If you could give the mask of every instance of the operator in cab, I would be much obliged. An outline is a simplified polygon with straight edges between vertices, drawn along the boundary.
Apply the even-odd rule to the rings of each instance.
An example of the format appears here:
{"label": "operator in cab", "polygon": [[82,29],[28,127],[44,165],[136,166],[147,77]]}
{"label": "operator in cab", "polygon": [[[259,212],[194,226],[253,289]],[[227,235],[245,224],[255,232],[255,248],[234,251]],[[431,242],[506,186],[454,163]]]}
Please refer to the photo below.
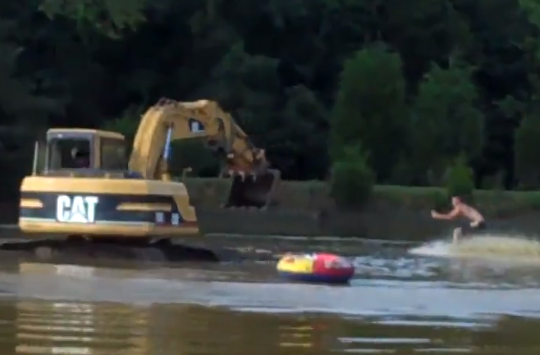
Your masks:
{"label": "operator in cab", "polygon": [[74,148],[72,151],[72,157],[76,168],[89,168],[90,166],[90,155],[89,151],[84,149],[79,148]]}
{"label": "operator in cab", "polygon": [[455,228],[453,234],[453,242],[457,243],[461,237],[466,236],[485,229],[486,227],[486,223],[484,217],[479,211],[463,202],[461,198],[455,195],[451,200],[453,208],[450,212],[443,214],[432,210],[431,213],[432,218],[442,220],[452,220],[460,218],[466,218],[468,221],[466,225],[462,227]]}

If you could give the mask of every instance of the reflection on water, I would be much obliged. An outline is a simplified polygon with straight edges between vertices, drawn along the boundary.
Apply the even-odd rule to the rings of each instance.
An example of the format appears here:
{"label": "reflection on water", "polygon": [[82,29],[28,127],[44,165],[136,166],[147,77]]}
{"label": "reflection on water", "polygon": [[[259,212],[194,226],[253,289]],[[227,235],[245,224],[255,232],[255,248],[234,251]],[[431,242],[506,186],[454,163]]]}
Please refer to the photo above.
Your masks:
{"label": "reflection on water", "polygon": [[351,242],[319,245],[288,244],[273,246],[272,254],[288,250],[340,250],[347,244],[347,255],[354,256],[358,270],[351,287],[336,287],[290,284],[276,278],[273,262],[249,262],[212,265],[188,265],[183,267],[124,265],[92,267],[30,263],[11,265],[0,263],[0,355],[24,354],[175,355],[284,355],[346,353],[380,354],[389,353],[400,354],[427,353],[436,355],[462,353],[474,355],[540,355],[540,305],[540,267],[517,267],[475,260],[457,260],[412,256],[403,248],[384,248],[362,247]]}
{"label": "reflection on water", "polygon": [[[117,304],[95,304],[70,302],[20,301],[16,303],[16,324],[15,354],[105,354],[110,355],[131,354],[136,355],[148,353],[147,345],[148,337],[148,310]],[[4,303],[1,310],[7,310],[12,305]]]}
{"label": "reflection on water", "polygon": [[413,353],[447,354],[465,352],[473,355],[488,354],[504,354],[537,355],[540,350],[538,331],[540,320],[508,316],[497,318],[485,316],[476,319],[422,318],[392,316],[364,317],[343,317],[312,314],[280,315],[248,313],[223,309],[181,305],[156,305],[149,307],[140,307],[114,303],[90,303],[37,301],[5,301],[0,301],[0,355],[25,354],[143,355],[226,355],[270,354],[275,355],[347,353]]}

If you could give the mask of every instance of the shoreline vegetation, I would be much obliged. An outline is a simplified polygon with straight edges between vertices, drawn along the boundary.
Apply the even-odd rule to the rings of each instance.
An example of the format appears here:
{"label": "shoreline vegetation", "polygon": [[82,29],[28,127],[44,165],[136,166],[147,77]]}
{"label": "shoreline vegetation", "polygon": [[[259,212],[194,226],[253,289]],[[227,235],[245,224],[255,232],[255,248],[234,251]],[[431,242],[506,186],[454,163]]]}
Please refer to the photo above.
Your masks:
{"label": "shoreline vegetation", "polygon": [[[276,194],[276,204],[265,211],[240,209],[224,209],[220,207],[229,192],[231,180],[216,178],[199,178],[189,177],[182,180],[187,186],[193,204],[196,208],[202,235],[214,234],[251,235],[263,236],[268,235],[317,237],[322,236],[356,237],[392,241],[413,241],[424,242],[449,236],[456,223],[433,220],[428,212],[432,209],[445,210],[450,207],[447,189],[440,187],[414,187],[374,185],[369,198],[357,209],[339,209],[329,195],[330,189],[329,184],[322,181],[299,182],[295,181],[281,181]],[[474,190],[472,203],[479,208],[489,221],[490,231],[501,232],[505,234],[535,236],[540,229],[540,191],[520,191]],[[18,216],[18,200],[3,200],[1,205],[2,215],[1,224],[16,224]],[[21,237],[17,231],[8,231],[4,229],[2,238]]]}
{"label": "shoreline vegetation", "polygon": [[[300,210],[316,212],[322,210],[348,213],[353,212],[361,213],[372,206],[383,204],[388,207],[403,208],[414,210],[444,209],[449,208],[449,195],[446,188],[440,187],[422,187],[383,185],[375,185],[363,208],[358,210],[344,209],[338,209],[329,194],[328,184],[322,181],[282,181],[277,192],[276,205],[271,209],[287,211],[296,211]],[[511,218],[523,213],[540,210],[540,191],[474,190],[471,196],[471,203],[478,207],[489,218]],[[230,184],[230,180],[215,178],[187,178],[183,180],[187,186],[194,204],[198,206],[217,207],[226,198]]]}

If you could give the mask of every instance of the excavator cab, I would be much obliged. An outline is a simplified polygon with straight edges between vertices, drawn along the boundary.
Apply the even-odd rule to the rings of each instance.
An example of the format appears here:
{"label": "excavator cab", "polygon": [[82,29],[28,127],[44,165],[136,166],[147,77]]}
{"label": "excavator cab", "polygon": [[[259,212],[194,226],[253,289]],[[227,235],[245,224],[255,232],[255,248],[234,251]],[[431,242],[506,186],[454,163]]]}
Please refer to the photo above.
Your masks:
{"label": "excavator cab", "polygon": [[118,173],[127,171],[127,158],[124,137],[120,134],[112,132],[86,129],[50,129],[46,135],[46,141],[36,142],[34,158],[34,175],[59,176],[98,176],[107,173]]}

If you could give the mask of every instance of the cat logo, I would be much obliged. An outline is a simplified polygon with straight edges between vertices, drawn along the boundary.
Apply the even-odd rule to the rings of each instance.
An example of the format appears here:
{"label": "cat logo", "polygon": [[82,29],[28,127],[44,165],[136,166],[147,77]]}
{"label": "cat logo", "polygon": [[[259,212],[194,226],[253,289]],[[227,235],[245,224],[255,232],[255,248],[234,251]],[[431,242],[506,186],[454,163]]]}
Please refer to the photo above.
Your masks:
{"label": "cat logo", "polygon": [[76,223],[95,223],[95,218],[96,206],[99,201],[98,197],[92,196],[75,196],[71,197],[66,195],[61,195],[57,197],[56,210],[56,217],[59,222]]}
{"label": "cat logo", "polygon": [[199,121],[195,119],[191,118],[188,121],[189,128],[190,132],[195,133],[201,133],[205,131],[205,128],[203,124]]}

